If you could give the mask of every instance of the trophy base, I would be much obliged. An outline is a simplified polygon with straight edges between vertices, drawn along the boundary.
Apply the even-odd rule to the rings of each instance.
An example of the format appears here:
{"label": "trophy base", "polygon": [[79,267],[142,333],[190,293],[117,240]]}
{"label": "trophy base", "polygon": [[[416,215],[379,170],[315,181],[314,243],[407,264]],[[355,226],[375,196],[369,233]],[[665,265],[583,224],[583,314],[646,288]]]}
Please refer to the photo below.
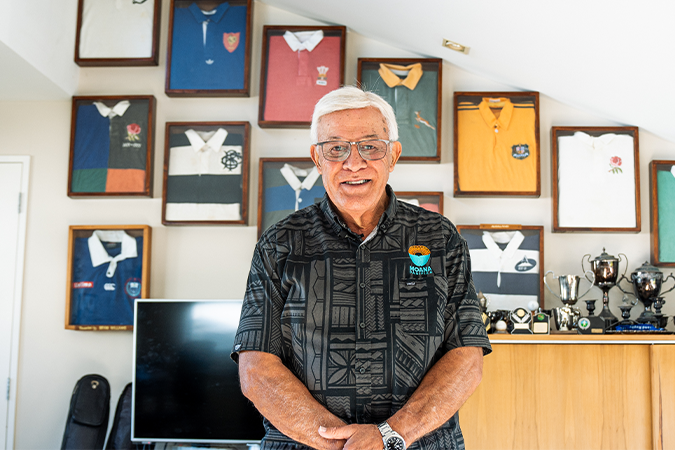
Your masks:
{"label": "trophy base", "polygon": [[606,331],[605,324],[605,320],[597,316],[589,316],[580,318],[577,330],[579,334],[604,334]]}

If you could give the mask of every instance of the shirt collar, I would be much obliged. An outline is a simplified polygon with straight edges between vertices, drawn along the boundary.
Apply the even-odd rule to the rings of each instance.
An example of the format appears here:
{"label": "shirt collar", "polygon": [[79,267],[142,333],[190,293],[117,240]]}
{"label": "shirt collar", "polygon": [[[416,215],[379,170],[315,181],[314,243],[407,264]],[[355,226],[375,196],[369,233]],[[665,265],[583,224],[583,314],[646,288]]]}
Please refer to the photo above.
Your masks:
{"label": "shirt collar", "polygon": [[[495,128],[508,129],[511,120],[514,107],[509,98],[499,98],[497,103],[489,100],[496,100],[497,99],[483,98],[481,103],[479,105],[479,109],[484,120],[490,128]],[[502,108],[498,120],[490,108],[490,105]]]}
{"label": "shirt collar", "polygon": [[577,131],[574,135],[575,138],[581,141],[587,145],[595,149],[602,149],[612,141],[617,135],[612,133],[604,134],[598,137],[593,137],[586,133],[579,131]]}
{"label": "shirt collar", "polygon": [[106,117],[112,118],[116,116],[122,116],[130,106],[130,102],[128,100],[124,100],[119,102],[111,108],[107,106],[101,102],[93,102],[101,116]]}
{"label": "shirt collar", "polygon": [[206,143],[201,136],[194,130],[190,129],[185,132],[185,134],[195,152],[206,151],[210,150],[214,152],[218,152],[223,144],[228,134],[226,130],[220,127]]}
{"label": "shirt collar", "polygon": [[674,165],[672,166],[671,167],[671,173],[675,178],[675,165]]}
{"label": "shirt collar", "polygon": [[[401,85],[406,87],[411,90],[414,90],[423,74],[422,64],[418,63],[407,66],[396,65],[392,64],[385,64],[381,63],[378,72],[385,83],[391,88]],[[402,79],[395,73],[392,70],[408,72],[406,78]]]}
{"label": "shirt collar", "polygon": [[292,51],[305,50],[311,51],[320,43],[324,36],[322,30],[315,31],[305,31],[293,33],[287,30],[283,36]]}
{"label": "shirt collar", "polygon": [[[509,232],[495,232],[491,233],[486,231],[483,234],[482,239],[492,257],[499,262],[499,269],[497,275],[497,286],[500,287],[501,281],[501,273],[509,262],[524,240],[524,236],[520,231],[516,231],[509,239]],[[495,241],[503,244],[508,242],[505,249],[502,251]]]}
{"label": "shirt collar", "polygon": [[214,14],[206,14],[198,7],[196,3],[192,3],[188,8],[197,22],[201,23],[205,21],[218,22],[222,19],[226,11],[229,7],[229,3],[225,2],[216,7]]}
{"label": "shirt collar", "polygon": [[[298,191],[304,189],[308,190],[312,188],[317,180],[320,176],[316,167],[313,167],[312,170],[299,168],[286,163],[280,170],[281,173],[293,190]],[[304,180],[301,183],[297,176],[305,176]]]}
{"label": "shirt collar", "polygon": [[[111,262],[106,272],[106,276],[110,278],[114,275],[118,262],[130,258],[138,257],[137,250],[136,240],[122,230],[95,230],[90,238],[88,238],[88,246],[93,267],[97,267],[107,262]],[[102,244],[101,240],[108,242],[121,242],[121,251],[117,256],[113,257],[109,255]]]}

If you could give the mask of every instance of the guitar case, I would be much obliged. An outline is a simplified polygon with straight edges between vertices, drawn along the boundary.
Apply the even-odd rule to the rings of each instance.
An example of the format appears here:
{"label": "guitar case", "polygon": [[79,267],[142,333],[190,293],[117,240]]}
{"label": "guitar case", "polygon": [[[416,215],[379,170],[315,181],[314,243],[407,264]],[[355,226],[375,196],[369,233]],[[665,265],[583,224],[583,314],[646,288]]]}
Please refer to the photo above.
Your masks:
{"label": "guitar case", "polygon": [[134,450],[138,447],[131,442],[131,418],[132,396],[132,382],[126,385],[121,394],[118,401],[112,426],[105,448],[107,450]]}
{"label": "guitar case", "polygon": [[110,387],[106,378],[100,375],[90,374],[82,377],[76,384],[71,397],[70,407],[61,448],[63,450],[103,450],[108,425],[110,406]]}

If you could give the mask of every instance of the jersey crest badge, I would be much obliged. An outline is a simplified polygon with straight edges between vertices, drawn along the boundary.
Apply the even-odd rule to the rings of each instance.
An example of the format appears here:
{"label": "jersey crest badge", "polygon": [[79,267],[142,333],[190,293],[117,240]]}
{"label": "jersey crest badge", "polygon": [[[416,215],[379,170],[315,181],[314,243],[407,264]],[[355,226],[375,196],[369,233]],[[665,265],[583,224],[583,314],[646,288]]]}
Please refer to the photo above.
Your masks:
{"label": "jersey crest badge", "polygon": [[430,250],[426,246],[420,245],[414,245],[409,248],[408,253],[413,265],[410,266],[410,275],[425,275],[432,274],[431,268],[427,265],[429,261],[430,257]]}
{"label": "jersey crest badge", "polygon": [[614,174],[622,173],[623,172],[621,168],[622,162],[621,158],[617,156],[612,156],[614,157],[611,157],[609,162],[610,166],[610,170],[607,172],[610,172]]}
{"label": "jersey crest badge", "polygon": [[[430,123],[420,115],[420,111],[415,111],[415,120],[420,123],[429,128],[436,130],[436,128]],[[420,126],[416,124],[414,125],[416,128],[420,128]]]}
{"label": "jersey crest badge", "polygon": [[136,298],[140,296],[141,292],[141,280],[137,278],[131,278],[126,281],[125,286],[125,292],[128,296],[132,298]]}
{"label": "jersey crest badge", "polygon": [[524,256],[523,259],[518,262],[514,267],[517,272],[524,272],[528,271],[532,269],[536,266],[536,261],[533,259],[528,259],[527,256]]}
{"label": "jersey crest badge", "polygon": [[523,159],[527,158],[530,154],[529,148],[528,144],[519,144],[512,146],[512,157],[516,158],[517,159]]}
{"label": "jersey crest badge", "polygon": [[326,86],[327,86],[327,73],[329,70],[329,68],[325,66],[319,66],[318,68],[317,66],[318,73],[318,77],[316,83],[317,85]]}
{"label": "jersey crest badge", "polygon": [[236,50],[239,44],[240,40],[240,31],[235,33],[223,33],[223,40],[224,46],[228,52],[232,53]]}

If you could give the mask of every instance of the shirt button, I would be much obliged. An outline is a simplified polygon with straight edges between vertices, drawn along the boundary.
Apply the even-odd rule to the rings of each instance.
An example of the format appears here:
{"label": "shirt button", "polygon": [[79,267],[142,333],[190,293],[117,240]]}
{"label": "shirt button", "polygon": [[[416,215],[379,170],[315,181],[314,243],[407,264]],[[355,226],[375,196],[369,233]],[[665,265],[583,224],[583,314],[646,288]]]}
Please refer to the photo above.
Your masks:
{"label": "shirt button", "polygon": [[500,132],[499,131],[496,127],[494,131],[496,132],[494,133],[496,133]]}
{"label": "shirt button", "polygon": [[365,288],[365,283],[360,283],[360,285],[358,285],[362,288]]}
{"label": "shirt button", "polygon": [[366,327],[365,323],[361,322],[363,323],[361,323],[358,325],[362,328],[365,328]]}
{"label": "shirt button", "polygon": [[302,202],[303,201],[301,197],[300,199],[299,197],[298,202]]}
{"label": "shirt button", "polygon": [[361,367],[363,368],[360,368],[359,372],[362,374],[365,373],[366,369],[365,371],[365,368]]}

